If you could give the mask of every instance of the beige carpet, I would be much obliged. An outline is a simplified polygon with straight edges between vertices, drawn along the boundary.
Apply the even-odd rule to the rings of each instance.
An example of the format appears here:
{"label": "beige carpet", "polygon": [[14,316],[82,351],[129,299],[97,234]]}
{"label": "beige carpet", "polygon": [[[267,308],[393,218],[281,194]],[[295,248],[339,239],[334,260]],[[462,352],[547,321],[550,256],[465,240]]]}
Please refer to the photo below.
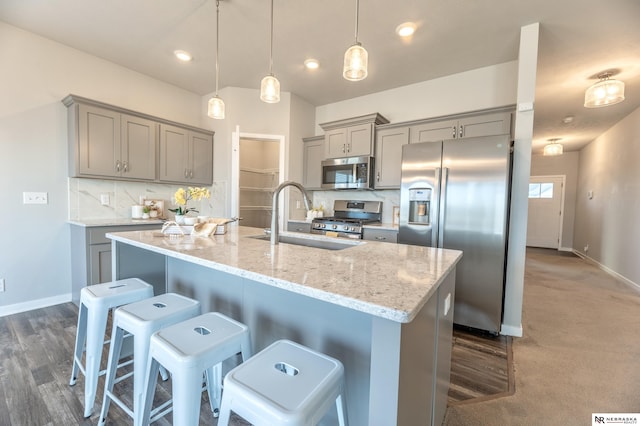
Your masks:
{"label": "beige carpet", "polygon": [[448,407],[444,425],[590,425],[592,412],[640,412],[640,290],[616,279],[589,263],[573,255],[542,249],[528,249],[525,276],[523,315],[523,337],[513,339],[513,354],[515,373],[515,391],[513,395],[489,401]]}

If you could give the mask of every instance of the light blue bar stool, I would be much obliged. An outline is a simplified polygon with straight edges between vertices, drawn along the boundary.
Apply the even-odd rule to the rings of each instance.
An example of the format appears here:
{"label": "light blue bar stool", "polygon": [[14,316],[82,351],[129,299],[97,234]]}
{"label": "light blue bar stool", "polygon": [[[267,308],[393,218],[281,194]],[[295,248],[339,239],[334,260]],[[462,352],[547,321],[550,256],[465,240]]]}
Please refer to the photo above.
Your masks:
{"label": "light blue bar stool", "polygon": [[[142,411],[141,407],[148,354],[151,335],[160,329],[196,316],[200,314],[200,302],[174,293],[168,293],[119,307],[114,313],[111,342],[105,384],[105,388],[100,419],[101,424],[105,424],[111,400],[115,403],[133,419],[134,426],[141,424]],[[133,336],[133,371],[116,378],[117,362],[119,358],[125,333]],[[113,393],[113,385],[127,379],[133,375],[133,409],[129,408],[118,396]]]}
{"label": "light blue bar stool", "polygon": [[[119,306],[149,298],[153,296],[153,286],[137,278],[130,278],[106,283],[88,286],[81,289],[77,328],[72,370],[71,374],[70,385],[75,386],[79,370],[85,377],[84,416],[89,417],[93,411],[99,376],[105,374],[106,370],[99,371],[103,346],[109,342],[104,339],[109,311]],[[85,351],[85,365],[82,364],[82,355]]]}
{"label": "light blue bar stool", "polygon": [[222,376],[222,362],[240,353],[244,362],[251,356],[249,327],[220,313],[210,312],[163,329],[155,333],[151,338],[145,386],[144,409],[142,424],[146,425],[167,414],[170,410],[159,412],[162,406],[152,412],[151,408],[157,382],[158,370],[161,365],[170,372],[172,377],[173,425],[198,425],[200,411],[203,376],[205,373],[211,408],[216,418],[220,407]]}
{"label": "light blue bar stool", "polygon": [[224,378],[224,388],[218,426],[228,426],[231,410],[255,426],[280,425],[312,426],[318,423],[335,403],[340,426],[347,426],[347,415],[344,394],[344,367],[340,361],[288,340],[279,340],[229,372]]}

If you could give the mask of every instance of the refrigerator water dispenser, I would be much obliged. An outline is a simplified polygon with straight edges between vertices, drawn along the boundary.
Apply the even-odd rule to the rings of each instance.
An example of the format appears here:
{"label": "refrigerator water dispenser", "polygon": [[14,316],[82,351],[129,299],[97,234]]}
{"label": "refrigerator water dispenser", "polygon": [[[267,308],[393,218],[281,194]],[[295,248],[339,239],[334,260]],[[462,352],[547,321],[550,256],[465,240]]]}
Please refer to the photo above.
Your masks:
{"label": "refrigerator water dispenser", "polygon": [[431,213],[430,205],[432,192],[432,188],[414,188],[409,190],[409,215],[408,222],[413,224],[430,225],[430,211]]}

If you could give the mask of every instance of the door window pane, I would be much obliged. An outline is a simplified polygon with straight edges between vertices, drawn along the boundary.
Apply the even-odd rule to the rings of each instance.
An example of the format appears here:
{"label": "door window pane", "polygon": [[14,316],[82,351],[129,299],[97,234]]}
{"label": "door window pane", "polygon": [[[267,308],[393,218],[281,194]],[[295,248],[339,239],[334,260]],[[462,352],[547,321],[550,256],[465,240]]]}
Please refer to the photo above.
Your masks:
{"label": "door window pane", "polygon": [[554,185],[551,181],[551,183],[529,183],[529,194],[528,198],[553,198],[553,189]]}

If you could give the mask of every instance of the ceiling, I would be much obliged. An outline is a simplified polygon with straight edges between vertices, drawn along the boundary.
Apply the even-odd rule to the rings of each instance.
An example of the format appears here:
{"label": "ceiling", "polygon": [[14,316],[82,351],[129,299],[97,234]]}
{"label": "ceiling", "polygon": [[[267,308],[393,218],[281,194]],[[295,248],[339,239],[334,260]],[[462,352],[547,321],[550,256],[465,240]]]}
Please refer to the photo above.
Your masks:
{"label": "ceiling", "polygon": [[[393,2],[378,0],[361,0],[358,38],[369,53],[369,77],[358,83],[342,79],[341,72],[344,51],[354,42],[355,0],[276,0],[274,8],[274,73],[280,81],[282,91],[293,92],[316,106],[517,59],[521,26],[540,22],[540,36],[534,129],[533,153],[539,153],[548,138],[561,138],[566,151],[578,150],[640,105],[640,1],[636,0],[493,0],[404,0]],[[0,20],[201,95],[215,92],[215,0],[0,0]],[[220,4],[220,88],[231,86],[257,89],[269,66],[269,0],[222,0]],[[618,78],[626,83],[626,100],[618,105],[588,110],[583,107],[584,90],[595,81],[592,76],[609,69],[619,70]],[[396,25],[406,21],[414,21],[419,28],[410,40],[401,40],[395,33]],[[175,49],[189,50],[195,59],[188,63],[179,63],[172,54]],[[303,67],[304,60],[311,57],[320,60],[320,69],[311,72]],[[562,122],[565,116],[575,117],[569,125]]]}

